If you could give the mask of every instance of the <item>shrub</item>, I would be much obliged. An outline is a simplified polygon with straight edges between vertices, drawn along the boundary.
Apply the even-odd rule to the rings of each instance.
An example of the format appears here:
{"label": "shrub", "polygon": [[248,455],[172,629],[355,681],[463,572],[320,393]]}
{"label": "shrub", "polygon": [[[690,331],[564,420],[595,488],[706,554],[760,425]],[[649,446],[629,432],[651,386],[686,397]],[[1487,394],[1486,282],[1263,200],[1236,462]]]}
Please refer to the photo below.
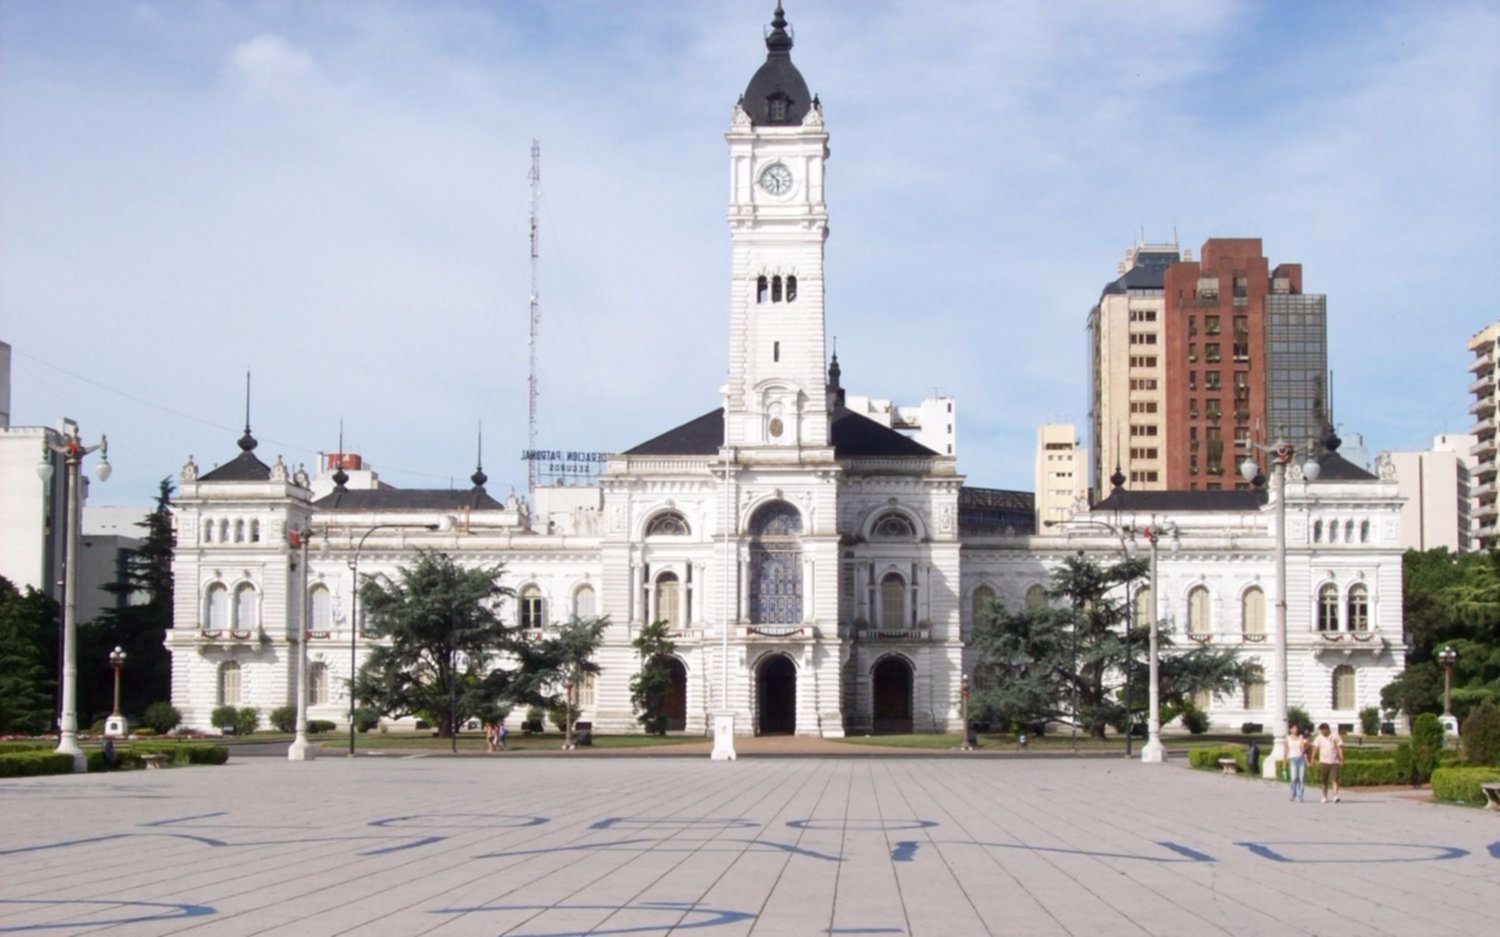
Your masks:
{"label": "shrub", "polygon": [[236,717],[236,735],[247,736],[255,732],[259,723],[259,710],[255,707],[244,707],[239,710]]}
{"label": "shrub", "polygon": [[1187,707],[1182,712],[1181,716],[1183,725],[1192,735],[1201,735],[1208,731],[1210,723],[1208,715],[1195,707]]}
{"label": "shrub", "polygon": [[1466,760],[1474,766],[1500,766],[1500,711],[1491,700],[1486,699],[1474,709],[1462,727],[1461,741]]}
{"label": "shrub", "polygon": [[1418,784],[1427,782],[1433,772],[1438,766],[1438,758],[1443,746],[1444,730],[1437,716],[1431,713],[1423,713],[1417,717],[1413,725],[1411,745],[1411,762],[1413,783]]}
{"label": "shrub", "polygon": [[1345,763],[1356,761],[1384,761],[1389,762],[1394,760],[1396,749],[1380,747],[1358,747],[1346,745],[1344,749],[1344,755]]}
{"label": "shrub", "polygon": [[1380,713],[1377,707],[1370,706],[1360,710],[1359,714],[1361,733],[1366,736],[1377,735],[1379,731]]}
{"label": "shrub", "polygon": [[212,711],[210,719],[211,725],[222,730],[235,730],[238,724],[239,712],[234,706],[218,706]]}
{"label": "shrub", "polygon": [[115,748],[115,759],[112,765],[108,763],[103,749],[86,751],[87,769],[89,773],[141,768],[145,766],[139,754],[130,749]]}
{"label": "shrub", "polygon": [[1288,726],[1295,724],[1301,727],[1304,734],[1310,735],[1314,727],[1312,720],[1306,711],[1300,707],[1288,707],[1287,714]]}
{"label": "shrub", "polygon": [[209,743],[152,742],[132,745],[129,752],[138,759],[141,755],[152,754],[164,754],[169,756],[167,764],[175,766],[197,764],[222,765],[228,760],[229,751],[227,746]]}
{"label": "shrub", "polygon": [[182,719],[180,711],[168,702],[159,701],[149,704],[145,710],[141,721],[143,725],[150,728],[157,734],[166,734],[179,726]]}
{"label": "shrub", "polygon": [[1393,757],[1394,770],[1401,783],[1416,784],[1413,762],[1412,744],[1408,741],[1403,741],[1396,747]]}
{"label": "shrub", "polygon": [[549,708],[548,713],[549,719],[559,732],[566,733],[567,708],[563,705],[558,705]]}
{"label": "shrub", "polygon": [[308,721],[308,729],[309,733],[315,734],[331,732],[337,728],[337,724],[329,720],[318,719]]}
{"label": "shrub", "polygon": [[280,706],[271,710],[268,718],[273,728],[277,731],[287,733],[295,730],[297,712],[294,706]]}
{"label": "shrub", "polygon": [[1244,722],[1241,728],[1242,733],[1248,735],[1256,735],[1260,734],[1264,731],[1264,727],[1262,723],[1252,722]]}
{"label": "shrub", "polygon": [[355,710],[354,720],[357,730],[362,733],[367,732],[379,726],[381,718],[380,711],[372,707],[361,707]]}
{"label": "shrub", "polygon": [[0,754],[34,751],[51,751],[56,748],[56,743],[43,740],[14,740],[10,741],[0,741]]}
{"label": "shrub", "polygon": [[1471,766],[1467,767],[1442,767],[1435,770],[1432,776],[1432,791],[1435,798],[1439,800],[1472,805],[1484,805],[1487,799],[1480,785],[1484,783],[1500,782],[1500,768]]}
{"label": "shrub", "polygon": [[1242,772],[1247,772],[1246,749],[1238,745],[1221,745],[1194,748],[1189,750],[1188,757],[1190,766],[1198,769],[1219,771],[1221,767],[1218,763],[1220,758],[1230,757],[1235,759],[1238,769]]}
{"label": "shrub", "polygon": [[1340,770],[1341,785],[1352,787],[1403,784],[1409,780],[1402,774],[1395,758],[1351,760],[1346,759]]}
{"label": "shrub", "polygon": [[73,756],[49,751],[20,751],[0,754],[0,778],[21,777],[73,773]]}

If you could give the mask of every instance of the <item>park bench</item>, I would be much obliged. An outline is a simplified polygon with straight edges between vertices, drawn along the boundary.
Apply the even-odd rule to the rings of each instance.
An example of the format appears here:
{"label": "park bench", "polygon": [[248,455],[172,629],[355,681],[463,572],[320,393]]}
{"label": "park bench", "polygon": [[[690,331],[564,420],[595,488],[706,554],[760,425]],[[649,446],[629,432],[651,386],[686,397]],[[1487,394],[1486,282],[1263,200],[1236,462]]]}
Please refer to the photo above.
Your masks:
{"label": "park bench", "polygon": [[1232,776],[1236,775],[1238,771],[1236,759],[1232,757],[1220,757],[1217,761],[1224,775]]}
{"label": "park bench", "polygon": [[169,755],[162,753],[147,753],[139,756],[143,764],[146,769],[160,769],[168,760]]}
{"label": "park bench", "polygon": [[1480,785],[1481,789],[1486,797],[1486,809],[1500,809],[1500,782],[1487,782]]}

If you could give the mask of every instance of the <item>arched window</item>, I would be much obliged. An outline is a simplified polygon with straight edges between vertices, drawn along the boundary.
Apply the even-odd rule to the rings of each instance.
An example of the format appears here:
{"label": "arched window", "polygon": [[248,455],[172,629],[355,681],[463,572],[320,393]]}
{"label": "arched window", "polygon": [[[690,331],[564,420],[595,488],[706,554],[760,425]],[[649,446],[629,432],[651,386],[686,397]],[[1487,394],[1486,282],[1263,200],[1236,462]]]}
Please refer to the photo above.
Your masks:
{"label": "arched window", "polygon": [[1313,543],[1321,543],[1323,536],[1323,523],[1320,519],[1314,522],[1313,529]]}
{"label": "arched window", "polygon": [[1188,595],[1188,630],[1190,634],[1199,635],[1206,635],[1212,632],[1211,608],[1210,595],[1207,588],[1200,585],[1191,589]]}
{"label": "arched window", "polygon": [[219,528],[218,539],[220,543],[225,543],[229,542],[230,523],[228,519],[221,519],[219,523]]}
{"label": "arched window", "polygon": [[1343,711],[1353,711],[1356,707],[1356,685],[1354,668],[1349,665],[1339,665],[1333,670],[1332,683],[1333,709]]}
{"label": "arched window", "polygon": [[522,589],[519,599],[519,619],[520,627],[524,629],[540,629],[545,626],[544,607],[544,601],[540,589],[534,584],[529,584]]}
{"label": "arched window", "polygon": [[235,590],[234,615],[234,629],[240,631],[254,630],[258,625],[258,597],[255,588],[248,584],[242,584]]}
{"label": "arched window", "polygon": [[645,533],[647,537],[658,536],[677,536],[690,534],[690,530],[687,521],[681,513],[673,511],[668,511],[656,515],[649,521]]}
{"label": "arched window", "polygon": [[258,519],[251,519],[249,527],[249,542],[256,543],[260,542],[260,523]]}
{"label": "arched window", "polygon": [[764,276],[757,277],[756,298],[756,303],[765,303],[768,298],[768,278]]}
{"label": "arched window", "polygon": [[1244,709],[1251,712],[1262,710],[1266,707],[1264,670],[1261,665],[1254,664],[1249,667],[1249,674],[1243,686],[1243,699]]}
{"label": "arched window", "polygon": [[333,626],[333,612],[332,594],[328,588],[320,584],[313,587],[310,592],[311,608],[311,621],[309,630],[321,632],[331,631]]}
{"label": "arched window", "polygon": [[1346,544],[1355,542],[1355,523],[1352,519],[1345,522],[1344,533],[1344,541]]}
{"label": "arched window", "polygon": [[1045,587],[1040,584],[1033,584],[1027,591],[1025,595],[1024,602],[1025,608],[1030,609],[1039,609],[1047,607],[1048,601]]}
{"label": "arched window", "polygon": [[308,681],[307,685],[308,705],[326,705],[329,701],[329,677],[327,665],[319,662],[310,665],[308,669]]}
{"label": "arched window", "polygon": [[782,277],[778,275],[772,278],[771,289],[771,302],[778,303],[782,301],[783,291],[783,284]]}
{"label": "arched window", "polygon": [[797,280],[796,276],[788,276],[786,279],[786,302],[794,302],[797,298]]}
{"label": "arched window", "polygon": [[1322,586],[1318,592],[1317,615],[1317,630],[1321,632],[1330,632],[1338,630],[1339,597],[1337,588],[1332,582]]}
{"label": "arched window", "polygon": [[1363,520],[1360,525],[1360,543],[1369,543],[1370,533],[1370,522],[1367,520]]}
{"label": "arched window", "polygon": [[1330,544],[1338,542],[1339,527],[1339,523],[1336,519],[1329,522],[1327,526],[1327,540]]}
{"label": "arched window", "polygon": [[751,535],[749,585],[749,615],[752,624],[799,624],[802,619],[802,562],[800,544],[802,525],[800,513],[791,505],[783,501],[774,501],[761,506],[751,518],[748,528]]}
{"label": "arched window", "polygon": [[236,519],[234,523],[234,543],[240,543],[244,542],[244,523],[243,519]]}
{"label": "arched window", "polygon": [[681,585],[677,575],[672,572],[663,572],[656,578],[655,601],[656,611],[655,616],[656,620],[665,622],[670,629],[675,631],[682,626],[681,605]]}
{"label": "arched window", "polygon": [[881,608],[881,629],[891,631],[902,630],[907,627],[906,602],[906,585],[904,580],[898,573],[892,572],[882,577],[880,590]]}
{"label": "arched window", "polygon": [[241,674],[239,662],[233,661],[228,661],[221,664],[218,673],[218,705],[225,706],[239,706],[241,702]]}
{"label": "arched window", "polygon": [[782,94],[777,93],[768,98],[769,120],[774,121],[786,121],[788,117],[789,98]]}
{"label": "arched window", "polygon": [[579,587],[574,594],[574,619],[586,619],[596,617],[596,598],[594,588],[586,584]]}
{"label": "arched window", "polygon": [[1369,630],[1369,607],[1368,588],[1362,583],[1356,583],[1349,589],[1347,604],[1347,626],[1350,631],[1364,632]]}
{"label": "arched window", "polygon": [[205,596],[204,617],[204,629],[211,631],[221,631],[230,628],[230,597],[227,587],[221,583],[210,584]]}
{"label": "arched window", "polygon": [[1242,594],[1242,628],[1244,635],[1266,634],[1265,605],[1265,594],[1259,587],[1251,587]]}
{"label": "arched window", "polygon": [[982,584],[974,589],[971,599],[971,624],[977,624],[982,620],[987,620],[987,616],[992,615],[991,608],[996,599],[996,593],[990,586]]}
{"label": "arched window", "polygon": [[595,705],[595,674],[582,674],[575,687],[575,701],[578,708],[583,709],[592,709]]}
{"label": "arched window", "polygon": [[871,529],[871,539],[888,540],[900,540],[907,541],[915,539],[916,531],[908,518],[897,512],[888,512],[877,519]]}
{"label": "arched window", "polygon": [[210,518],[204,520],[202,524],[201,537],[203,543],[212,543],[214,539],[214,520]]}
{"label": "arched window", "polygon": [[1157,619],[1153,595],[1150,587],[1146,586],[1137,590],[1135,594],[1135,608],[1134,613],[1136,625],[1150,625]]}

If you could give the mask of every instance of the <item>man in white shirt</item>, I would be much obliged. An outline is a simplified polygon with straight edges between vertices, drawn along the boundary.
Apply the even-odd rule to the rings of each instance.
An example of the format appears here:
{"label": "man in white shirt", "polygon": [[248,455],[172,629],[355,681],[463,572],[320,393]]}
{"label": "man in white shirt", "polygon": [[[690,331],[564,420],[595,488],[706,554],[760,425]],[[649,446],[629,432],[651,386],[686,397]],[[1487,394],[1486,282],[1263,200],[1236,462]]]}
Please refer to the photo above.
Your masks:
{"label": "man in white shirt", "polygon": [[1322,802],[1327,803],[1331,782],[1334,803],[1340,802],[1340,789],[1339,774],[1343,759],[1342,741],[1340,737],[1332,734],[1327,723],[1320,724],[1312,745],[1315,762],[1318,766],[1322,793]]}

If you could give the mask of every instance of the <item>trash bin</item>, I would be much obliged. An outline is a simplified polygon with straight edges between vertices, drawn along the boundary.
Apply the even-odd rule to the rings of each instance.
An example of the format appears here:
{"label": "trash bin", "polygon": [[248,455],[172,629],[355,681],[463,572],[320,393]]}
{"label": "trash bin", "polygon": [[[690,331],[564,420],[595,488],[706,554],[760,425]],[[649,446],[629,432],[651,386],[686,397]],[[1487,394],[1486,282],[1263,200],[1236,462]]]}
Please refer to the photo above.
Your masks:
{"label": "trash bin", "polygon": [[592,746],[592,723],[588,721],[579,721],[574,724],[574,742],[576,746]]}
{"label": "trash bin", "polygon": [[1252,741],[1248,749],[1246,757],[1246,762],[1247,772],[1252,775],[1258,775],[1260,772],[1260,767],[1261,753],[1258,741]]}

